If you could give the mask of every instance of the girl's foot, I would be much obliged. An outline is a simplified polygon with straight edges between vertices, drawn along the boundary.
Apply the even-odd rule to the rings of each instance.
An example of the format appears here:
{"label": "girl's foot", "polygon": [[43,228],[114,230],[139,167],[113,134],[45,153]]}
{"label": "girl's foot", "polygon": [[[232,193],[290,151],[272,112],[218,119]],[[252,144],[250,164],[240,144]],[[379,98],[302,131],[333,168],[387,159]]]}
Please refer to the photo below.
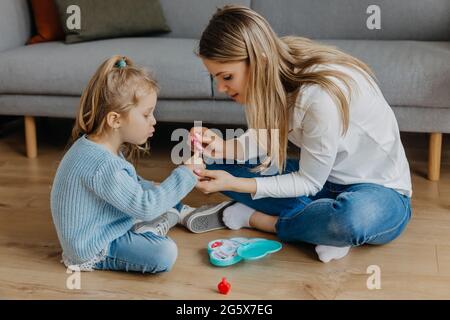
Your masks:
{"label": "girl's foot", "polygon": [[233,230],[238,230],[244,227],[250,228],[250,218],[255,211],[255,210],[241,203],[235,203],[234,205],[230,206],[224,210],[223,219],[224,222],[227,227]]}
{"label": "girl's foot", "polygon": [[327,263],[333,259],[337,260],[342,258],[346,256],[348,253],[350,249],[350,247],[338,247],[321,245],[317,245],[315,248],[320,260],[325,263]]}
{"label": "girl's foot", "polygon": [[136,233],[142,233],[151,232],[157,235],[162,236],[166,236],[169,230],[178,223],[179,219],[179,214],[176,209],[172,209],[152,221],[142,221],[137,223],[133,226],[132,231]]}

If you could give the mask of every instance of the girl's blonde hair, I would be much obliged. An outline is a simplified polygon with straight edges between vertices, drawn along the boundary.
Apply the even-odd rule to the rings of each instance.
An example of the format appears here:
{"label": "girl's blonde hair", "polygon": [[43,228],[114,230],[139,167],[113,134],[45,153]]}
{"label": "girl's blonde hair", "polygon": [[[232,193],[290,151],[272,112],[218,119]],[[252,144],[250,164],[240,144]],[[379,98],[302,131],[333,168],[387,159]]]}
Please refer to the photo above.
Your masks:
{"label": "girl's blonde hair", "polygon": [[[135,66],[135,64],[127,57],[115,55],[101,64],[89,82],[82,95],[76,120],[72,133],[72,143],[83,135],[89,135],[98,136],[104,134],[108,129],[106,125],[106,117],[108,113],[115,112],[126,117],[128,112],[137,105],[141,97],[153,93],[158,93],[159,87],[156,81],[144,70]],[[129,161],[136,163],[139,157],[141,151],[148,151],[148,147],[125,143],[122,148],[122,152]]]}
{"label": "girl's blonde hair", "polygon": [[[307,85],[318,85],[327,91],[341,111],[343,126],[343,136],[347,132],[349,121],[349,108],[351,93],[351,88],[356,82],[343,72],[336,70],[312,70],[317,66],[327,64],[337,64],[354,68],[365,76],[366,80],[375,79],[373,72],[366,64],[355,58],[330,46],[323,45],[306,38],[290,36],[279,38],[265,19],[260,15],[247,7],[235,5],[227,5],[217,11],[209,22],[201,37],[197,54],[203,58],[223,63],[236,61],[246,61],[249,68],[249,76],[245,100],[245,112],[249,129],[267,129],[267,149],[268,157],[256,170],[260,171],[272,164],[278,166],[280,173],[285,169],[288,141],[289,119],[289,111],[294,105],[301,88]],[[348,91],[348,97],[343,91],[332,78],[336,79],[342,83]],[[278,129],[278,141],[270,129]],[[276,143],[271,143],[273,134]]]}

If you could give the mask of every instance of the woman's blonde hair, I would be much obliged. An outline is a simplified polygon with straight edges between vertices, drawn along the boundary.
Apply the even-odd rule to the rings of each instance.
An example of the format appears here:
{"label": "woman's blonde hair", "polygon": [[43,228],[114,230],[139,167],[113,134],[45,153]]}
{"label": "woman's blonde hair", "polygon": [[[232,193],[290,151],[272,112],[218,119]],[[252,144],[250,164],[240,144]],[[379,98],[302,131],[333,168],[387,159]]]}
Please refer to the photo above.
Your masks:
{"label": "woman's blonde hair", "polygon": [[[157,82],[144,70],[135,66],[135,64],[127,57],[115,55],[102,63],[89,82],[82,95],[76,120],[72,133],[72,143],[83,135],[89,135],[98,136],[104,134],[108,129],[106,125],[106,118],[109,112],[115,112],[126,117],[128,112],[137,105],[141,97],[152,93],[156,93],[160,90]],[[126,143],[122,147],[122,152],[129,161],[136,163],[140,155],[141,151],[148,151],[147,145],[142,146]]]}
{"label": "woman's blonde hair", "polygon": [[[256,170],[260,171],[272,164],[278,166],[280,172],[285,169],[288,141],[289,119],[289,111],[294,105],[301,88],[307,85],[318,85],[327,91],[341,111],[343,126],[343,136],[347,132],[349,121],[349,108],[352,86],[356,85],[353,79],[341,71],[331,69],[327,70],[313,70],[316,66],[328,64],[337,64],[354,68],[364,75],[367,80],[375,79],[373,72],[366,64],[351,56],[330,46],[323,45],[306,38],[290,36],[279,38],[265,19],[260,15],[247,7],[235,5],[227,5],[217,11],[209,22],[201,37],[197,54],[203,58],[223,63],[236,61],[246,61],[249,68],[249,76],[245,100],[245,111],[249,129],[267,129],[267,159]],[[348,91],[348,97],[336,83],[332,78],[336,79],[342,83]],[[278,129],[278,140],[274,139],[276,143],[272,143],[272,129]]]}

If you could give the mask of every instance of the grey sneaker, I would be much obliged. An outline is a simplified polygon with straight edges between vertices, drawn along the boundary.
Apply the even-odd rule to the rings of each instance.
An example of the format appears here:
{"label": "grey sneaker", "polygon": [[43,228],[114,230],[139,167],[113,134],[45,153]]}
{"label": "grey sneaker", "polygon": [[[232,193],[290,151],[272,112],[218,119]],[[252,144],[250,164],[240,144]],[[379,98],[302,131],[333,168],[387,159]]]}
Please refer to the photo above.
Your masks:
{"label": "grey sneaker", "polygon": [[214,230],[226,228],[222,218],[224,209],[235,203],[235,201],[226,201],[216,205],[205,205],[198,208],[194,210],[188,214],[182,219],[181,223],[189,230],[194,233],[202,233]]}
{"label": "grey sneaker", "polygon": [[176,209],[172,209],[167,212],[163,214],[159,217],[151,221],[144,221],[136,223],[131,230],[136,233],[142,233],[151,232],[158,235],[162,236],[166,236],[170,228],[171,228],[177,224],[179,220],[179,214]]}

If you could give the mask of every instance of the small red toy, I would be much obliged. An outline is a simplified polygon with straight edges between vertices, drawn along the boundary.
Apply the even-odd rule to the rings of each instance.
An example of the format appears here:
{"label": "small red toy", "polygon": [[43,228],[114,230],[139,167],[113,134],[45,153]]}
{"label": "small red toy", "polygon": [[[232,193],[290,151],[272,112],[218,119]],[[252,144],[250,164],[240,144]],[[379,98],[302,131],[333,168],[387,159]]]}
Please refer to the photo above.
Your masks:
{"label": "small red toy", "polygon": [[218,284],[218,290],[220,294],[224,294],[224,295],[228,294],[231,289],[231,284],[227,282],[227,281],[225,277],[221,279],[223,280]]}

